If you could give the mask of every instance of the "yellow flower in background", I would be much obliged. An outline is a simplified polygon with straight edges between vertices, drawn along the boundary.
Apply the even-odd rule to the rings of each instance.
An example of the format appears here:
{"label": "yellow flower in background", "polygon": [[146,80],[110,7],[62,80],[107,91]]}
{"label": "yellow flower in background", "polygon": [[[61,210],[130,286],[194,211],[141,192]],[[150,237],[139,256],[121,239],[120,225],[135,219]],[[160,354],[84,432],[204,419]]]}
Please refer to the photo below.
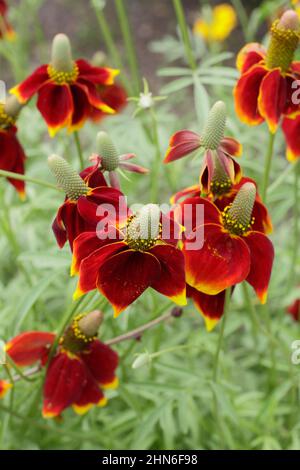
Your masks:
{"label": "yellow flower in background", "polygon": [[195,34],[200,36],[209,41],[222,41],[226,39],[230,34],[235,27],[237,23],[237,17],[234,9],[231,5],[224,3],[225,4],[220,4],[213,8],[211,12],[211,18],[208,22],[205,18],[200,18],[195,22],[193,30]]}

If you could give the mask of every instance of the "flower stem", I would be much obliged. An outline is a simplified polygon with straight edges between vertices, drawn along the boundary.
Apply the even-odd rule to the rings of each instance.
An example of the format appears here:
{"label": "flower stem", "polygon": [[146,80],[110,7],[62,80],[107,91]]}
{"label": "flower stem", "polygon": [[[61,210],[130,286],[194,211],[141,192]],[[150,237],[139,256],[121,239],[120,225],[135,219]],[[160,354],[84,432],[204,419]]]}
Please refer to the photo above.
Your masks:
{"label": "flower stem", "polygon": [[115,4],[120,25],[124,41],[132,79],[134,83],[134,94],[138,94],[140,90],[140,75],[136,53],[133,38],[131,32],[126,10],[125,4],[125,0],[115,0]]}
{"label": "flower stem", "polygon": [[151,203],[157,203],[158,196],[159,182],[159,177],[161,161],[160,146],[159,140],[157,120],[155,112],[152,108],[150,111],[152,123],[152,141],[154,145],[155,149],[155,154],[152,171],[151,172]]}
{"label": "flower stem", "polygon": [[183,8],[182,5],[181,0],[173,0],[173,4],[177,18],[177,19],[181,33],[186,55],[189,65],[192,70],[196,70],[197,66],[192,49],[190,39]]}
{"label": "flower stem", "polygon": [[269,141],[266,155],[265,160],[265,166],[262,185],[262,189],[261,193],[263,202],[266,202],[269,180],[271,168],[272,160],[274,148],[275,134],[269,132]]}
{"label": "flower stem", "polygon": [[227,311],[229,306],[231,294],[231,290],[229,287],[226,291],[225,296],[224,311],[223,316],[221,322],[221,327],[219,335],[217,347],[215,357],[213,368],[213,378],[214,382],[217,382],[218,377],[219,361],[220,354],[222,347],[224,336],[225,327],[227,315]]}
{"label": "flower stem", "polygon": [[111,339],[111,340],[106,341],[107,346],[108,345],[113,345],[129,339],[134,339],[138,337],[145,331],[155,326],[160,323],[165,321],[172,317],[172,309],[170,312],[166,313],[143,325],[131,331],[124,334]]}
{"label": "flower stem", "polygon": [[0,177],[13,178],[13,179],[20,180],[28,182],[42,186],[53,189],[57,191],[61,191],[61,189],[54,185],[45,181],[44,181],[24,175],[17,173],[12,172],[3,170],[0,170]]}
{"label": "flower stem", "polygon": [[82,171],[84,168],[84,161],[82,149],[79,135],[78,131],[75,131],[74,134],[74,138],[76,147],[81,169]]}

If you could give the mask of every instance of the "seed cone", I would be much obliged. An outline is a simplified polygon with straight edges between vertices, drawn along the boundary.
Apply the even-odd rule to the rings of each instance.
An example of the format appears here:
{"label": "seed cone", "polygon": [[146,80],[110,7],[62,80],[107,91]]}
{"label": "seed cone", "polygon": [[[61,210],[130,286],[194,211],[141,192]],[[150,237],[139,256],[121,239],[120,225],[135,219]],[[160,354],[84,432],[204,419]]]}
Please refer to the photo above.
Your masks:
{"label": "seed cone", "polygon": [[100,310],[95,310],[82,317],[78,322],[78,326],[80,331],[86,336],[88,337],[92,337],[96,335],[103,320],[103,314]]}
{"label": "seed cone", "polygon": [[214,104],[209,113],[207,122],[201,136],[201,144],[205,149],[215,150],[219,147],[220,143],[224,136],[225,127],[226,123],[226,107],[224,101],[219,101]]}
{"label": "seed cone", "polygon": [[267,51],[266,60],[266,66],[270,69],[280,67],[283,73],[287,72],[293,59],[295,51],[298,45],[300,36],[300,24],[298,16],[296,12],[292,10],[287,10],[280,19],[275,21],[272,25],[271,30],[271,40]]}
{"label": "seed cone", "polygon": [[212,151],[213,171],[211,185],[211,190],[213,194],[222,194],[227,192],[232,186],[232,182],[229,175],[221,161],[217,151]]}
{"label": "seed cone", "polygon": [[243,185],[236,196],[228,212],[231,219],[237,222],[237,224],[241,225],[248,228],[251,221],[252,213],[256,195],[256,188],[254,184],[250,182]]}
{"label": "seed cone", "polygon": [[51,155],[48,159],[48,163],[49,167],[55,176],[59,187],[63,189],[70,200],[77,201],[79,197],[87,194],[89,189],[88,187],[81,178],[75,170],[70,166],[66,160],[62,158],[57,155]]}
{"label": "seed cone", "polygon": [[55,36],[52,43],[51,64],[56,71],[61,72],[71,73],[74,67],[74,63],[72,58],[71,45],[68,37],[64,34],[59,33]]}
{"label": "seed cone", "polygon": [[14,119],[16,119],[19,113],[23,106],[22,105],[14,95],[12,95],[8,97],[4,105],[4,112],[9,116]]}
{"label": "seed cone", "polygon": [[119,156],[116,148],[112,140],[106,132],[101,131],[97,135],[97,151],[101,158],[101,164],[103,169],[107,171],[114,171],[118,167],[119,163]]}

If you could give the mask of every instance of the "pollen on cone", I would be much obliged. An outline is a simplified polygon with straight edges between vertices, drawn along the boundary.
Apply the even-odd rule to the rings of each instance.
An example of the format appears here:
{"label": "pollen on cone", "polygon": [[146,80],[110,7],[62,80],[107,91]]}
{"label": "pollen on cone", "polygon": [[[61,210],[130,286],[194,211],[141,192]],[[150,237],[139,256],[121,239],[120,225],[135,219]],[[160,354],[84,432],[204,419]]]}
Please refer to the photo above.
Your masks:
{"label": "pollen on cone", "polygon": [[204,148],[212,150],[216,150],[219,146],[221,141],[224,136],[225,127],[226,123],[226,107],[224,101],[217,101],[210,110],[205,128],[204,129],[201,136],[201,144]]}
{"label": "pollen on cone", "polygon": [[82,318],[78,321],[78,326],[84,335],[92,337],[92,336],[96,335],[103,320],[103,314],[100,310],[96,310],[89,313]]}
{"label": "pollen on cone", "polygon": [[78,201],[79,197],[87,194],[89,189],[88,187],[81,178],[75,170],[70,166],[66,160],[62,158],[57,155],[51,155],[48,159],[48,163],[49,167],[55,176],[59,187],[63,189],[68,197],[69,198],[74,201]]}
{"label": "pollen on cone", "polygon": [[250,224],[254,204],[256,195],[256,188],[254,184],[250,182],[246,182],[241,188],[235,198],[228,212],[233,219],[239,224],[246,227]]}

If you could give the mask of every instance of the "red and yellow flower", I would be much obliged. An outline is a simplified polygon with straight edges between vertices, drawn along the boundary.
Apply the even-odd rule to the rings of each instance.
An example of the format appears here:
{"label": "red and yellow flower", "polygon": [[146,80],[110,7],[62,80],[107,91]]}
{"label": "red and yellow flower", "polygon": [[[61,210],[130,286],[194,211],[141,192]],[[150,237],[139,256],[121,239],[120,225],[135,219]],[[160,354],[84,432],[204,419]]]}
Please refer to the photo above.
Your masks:
{"label": "red and yellow flower", "polygon": [[186,130],[179,131],[172,136],[164,159],[164,163],[168,163],[176,160],[188,155],[196,150],[200,149],[204,150],[204,156],[202,168],[200,175],[200,181],[201,193],[206,194],[213,192],[220,194],[226,192],[234,184],[239,182],[242,176],[240,166],[232,157],[237,157],[241,155],[242,151],[242,146],[238,141],[231,137],[224,137],[224,133],[226,121],[226,112],[225,105],[221,100],[214,104],[210,111],[206,125],[201,136],[194,132]]}
{"label": "red and yellow flower", "polygon": [[98,289],[109,301],[113,307],[116,317],[148,288],[151,287],[180,305],[186,305],[186,293],[184,259],[182,253],[176,246],[180,236],[180,228],[166,216],[162,214],[156,205],[148,204],[141,209],[137,214],[129,217],[125,226],[121,227],[112,237],[103,238],[91,233],[84,233],[77,237],[74,243],[72,274],[79,273],[78,287],[73,297],[77,298],[91,290]]}
{"label": "red and yellow flower", "polygon": [[[65,409],[71,406],[76,413],[81,414],[86,413],[92,406],[103,406],[108,402],[103,391],[117,387],[118,381],[115,372],[118,365],[118,354],[98,339],[96,333],[102,320],[102,314],[97,310],[86,315],[82,313],[76,317],[60,339],[58,347],[48,366],[44,386],[43,416],[50,419],[59,416]],[[49,352],[55,338],[55,334],[44,332],[26,332],[12,339],[6,346],[7,353],[18,366],[27,366],[39,361],[43,366],[46,362]]]}
{"label": "red and yellow flower", "polygon": [[271,132],[274,133],[283,116],[295,117],[300,114],[300,106],[293,103],[292,95],[295,91],[293,84],[300,76],[300,63],[293,60],[294,53],[298,45],[300,34],[299,18],[293,10],[287,10],[281,18],[273,23],[271,30],[271,41],[267,50],[261,45],[257,43],[247,44],[239,53],[237,59],[237,67],[241,73],[240,77],[234,90],[236,112],[241,120],[250,125],[257,125],[266,120]]}
{"label": "red and yellow flower", "polygon": [[1,380],[0,378],[0,399],[3,398],[10,388],[12,388],[12,384],[4,380]]}
{"label": "red and yellow flower", "polygon": [[[190,231],[186,233],[183,247],[186,269],[186,281],[189,286],[188,291],[188,296],[192,297],[197,307],[205,317],[208,329],[212,329],[222,314],[224,306],[225,290],[245,280],[252,286],[261,302],[265,303],[267,295],[267,290],[271,274],[274,255],[273,245],[263,232],[268,228],[267,219],[256,222],[253,216],[253,208],[255,204],[256,192],[255,184],[249,181],[242,184],[235,197],[222,211],[214,204],[208,200],[198,196],[185,199],[180,205],[180,211],[174,214],[176,219],[182,214],[184,226]],[[195,217],[197,205],[204,205],[204,222],[197,221]],[[203,246],[193,250],[191,243],[195,240],[199,240],[203,235]],[[192,207],[192,211],[188,211],[189,219],[184,218],[185,211],[188,206]],[[264,212],[257,211],[257,217],[265,217]]]}
{"label": "red and yellow flower", "polygon": [[64,34],[58,34],[53,41],[51,63],[40,66],[24,81],[12,89],[11,93],[15,94],[21,103],[26,103],[33,95],[38,94],[37,106],[47,125],[49,132],[52,137],[62,128],[66,128],[71,132],[79,129],[90,116],[93,109],[99,110],[105,113],[113,114],[115,111],[101,97],[97,87],[101,86],[103,91],[105,87],[113,85],[114,78],[119,72],[113,69],[93,66],[81,59],[73,61],[69,39]]}
{"label": "red and yellow flower", "polygon": [[8,8],[7,2],[4,0],[0,0],[0,39],[4,38],[9,40],[14,38],[15,37],[15,33],[7,18]]}
{"label": "red and yellow flower", "polygon": [[[24,169],[26,156],[23,149],[17,137],[17,128],[15,125],[17,115],[20,109],[19,105],[16,106],[16,101],[14,97],[10,97],[5,104],[0,104],[0,169],[24,175],[25,167]],[[25,185],[24,181],[12,178],[8,178],[8,180],[15,188],[20,195],[21,199],[25,199]]]}
{"label": "red and yellow flower", "polygon": [[[107,105],[117,113],[121,111],[125,107],[127,103],[127,94],[124,88],[119,84],[114,84],[107,86],[99,86],[97,87],[99,95],[103,102]],[[99,122],[108,115],[107,113],[94,107],[91,108],[90,117],[94,122]]]}
{"label": "red and yellow flower", "polygon": [[111,214],[111,218],[118,223],[122,218],[126,220],[128,212],[125,202],[124,196],[119,190],[107,186],[105,179],[97,164],[86,169],[78,175],[76,172],[65,160],[58,156],[52,155],[48,160],[50,167],[57,179],[58,185],[64,189],[67,195],[65,201],[59,209],[56,217],[53,223],[52,228],[59,247],[63,247],[68,239],[71,249],[72,249],[74,239],[82,232],[96,231],[97,224],[104,218],[109,219],[109,214],[105,213],[98,215],[98,208],[103,204]]}

